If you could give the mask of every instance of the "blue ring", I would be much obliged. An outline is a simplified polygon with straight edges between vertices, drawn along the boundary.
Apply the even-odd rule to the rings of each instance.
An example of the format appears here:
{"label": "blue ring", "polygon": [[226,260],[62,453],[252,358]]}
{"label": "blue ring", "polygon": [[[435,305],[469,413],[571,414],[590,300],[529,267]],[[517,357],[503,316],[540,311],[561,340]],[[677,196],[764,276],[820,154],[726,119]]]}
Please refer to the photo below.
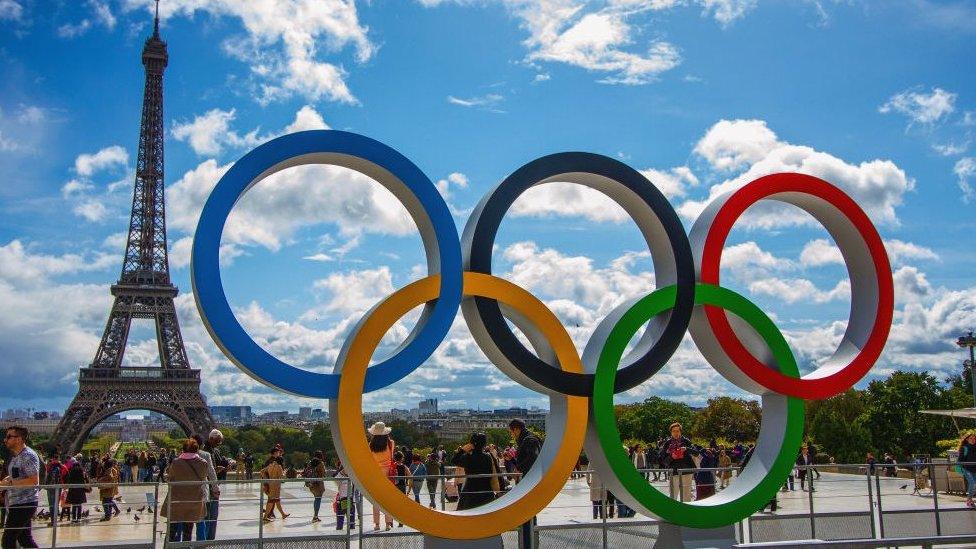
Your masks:
{"label": "blue ring", "polygon": [[[364,392],[378,390],[401,380],[427,360],[447,334],[459,308],[462,295],[462,267],[459,237],[448,206],[429,178],[411,161],[395,150],[373,139],[354,133],[330,130],[315,130],[295,133],[276,138],[254,149],[236,162],[215,186],[202,211],[194,237],[191,261],[191,280],[198,310],[214,341],[234,363],[258,381],[296,395],[317,398],[336,398],[340,374],[307,371],[283,362],[266,351],[251,338],[238,321],[227,300],[220,276],[219,253],[221,236],[227,219],[235,204],[261,175],[282,163],[304,155],[323,153],[343,154],[363,160],[390,172],[413,194],[428,217],[439,256],[440,292],[438,298],[421,318],[411,340],[390,358],[369,368],[366,376]],[[425,230],[422,220],[414,219],[420,229]]]}

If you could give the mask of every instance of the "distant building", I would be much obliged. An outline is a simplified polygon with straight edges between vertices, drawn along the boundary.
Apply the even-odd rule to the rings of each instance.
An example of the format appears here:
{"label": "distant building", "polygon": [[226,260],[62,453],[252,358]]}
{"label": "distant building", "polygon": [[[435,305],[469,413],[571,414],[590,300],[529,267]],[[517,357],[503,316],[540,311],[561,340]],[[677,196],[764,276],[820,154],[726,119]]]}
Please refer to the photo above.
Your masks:
{"label": "distant building", "polygon": [[278,421],[285,421],[289,419],[289,412],[285,411],[270,411],[272,412],[267,412],[259,416],[262,420],[267,421],[273,422]]}
{"label": "distant building", "polygon": [[28,419],[30,416],[28,410],[20,409],[8,409],[2,414],[2,419]]}
{"label": "distant building", "polygon": [[211,406],[210,409],[212,415],[216,421],[221,422],[236,423],[250,420],[253,416],[251,406]]}
{"label": "distant building", "polygon": [[425,399],[419,403],[418,411],[420,416],[436,415],[438,412],[438,401],[435,397],[435,399]]}
{"label": "distant building", "polygon": [[298,414],[299,419],[304,420],[310,420],[312,417],[312,407],[300,407]]}

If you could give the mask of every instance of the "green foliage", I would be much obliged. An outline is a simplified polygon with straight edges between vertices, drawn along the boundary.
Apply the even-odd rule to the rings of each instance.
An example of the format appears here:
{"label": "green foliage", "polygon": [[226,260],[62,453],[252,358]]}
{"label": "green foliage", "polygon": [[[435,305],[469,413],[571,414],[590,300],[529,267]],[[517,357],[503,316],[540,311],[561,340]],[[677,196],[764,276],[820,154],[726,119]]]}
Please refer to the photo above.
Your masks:
{"label": "green foliage", "polygon": [[501,449],[513,444],[511,434],[508,429],[496,428],[490,428],[485,431],[489,443],[492,444]]}
{"label": "green foliage", "polygon": [[708,400],[706,407],[698,411],[695,415],[691,431],[694,436],[705,440],[720,439],[735,441],[752,441],[758,437],[762,411],[758,401],[739,399],[723,396]]}
{"label": "green foliage", "polygon": [[695,414],[691,407],[683,403],[669,401],[659,397],[651,397],[640,403],[615,406],[618,427],[623,439],[636,439],[644,441],[655,441],[668,435],[668,426],[675,421],[680,422],[686,429],[693,425]]}
{"label": "green foliage", "polygon": [[108,453],[110,448],[119,438],[113,433],[106,433],[98,436],[89,438],[82,447],[82,452],[87,455],[91,455],[92,452],[96,452],[100,455],[104,455]]}
{"label": "green foliage", "polygon": [[949,451],[954,451],[958,450],[960,443],[960,438],[952,438],[950,439],[945,439],[936,441],[936,446],[938,449],[938,457],[945,457]]}
{"label": "green foliage", "polygon": [[908,372],[896,371],[886,379],[872,381],[868,387],[868,405],[864,415],[864,427],[869,430],[876,450],[892,452],[896,459],[903,459],[913,453],[936,454],[938,450],[936,440],[949,438],[955,434],[951,423],[940,417],[924,414],[919,410],[939,409],[945,407],[946,401],[942,388],[936,378],[925,372]]}

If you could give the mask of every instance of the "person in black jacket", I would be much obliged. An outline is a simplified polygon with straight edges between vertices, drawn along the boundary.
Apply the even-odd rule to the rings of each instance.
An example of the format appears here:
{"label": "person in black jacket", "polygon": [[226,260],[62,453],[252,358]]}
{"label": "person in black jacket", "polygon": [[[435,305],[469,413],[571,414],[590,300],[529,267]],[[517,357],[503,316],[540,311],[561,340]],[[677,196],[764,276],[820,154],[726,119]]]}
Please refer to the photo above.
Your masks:
{"label": "person in black jacket", "polygon": [[541,441],[527,429],[525,423],[520,419],[516,418],[509,421],[509,430],[516,442],[516,470],[523,476],[527,473],[537,459],[541,449]]}
{"label": "person in black jacket", "polygon": [[692,460],[692,455],[700,455],[701,448],[693,444],[691,440],[682,435],[682,427],[680,423],[676,422],[671,424],[669,428],[671,436],[662,443],[659,449],[659,456],[664,465],[672,469],[672,476],[671,480],[672,492],[681,501],[688,502],[692,501],[693,474],[697,464]]}
{"label": "person in black jacket", "polygon": [[[541,450],[541,441],[527,429],[525,423],[521,419],[515,418],[509,422],[509,430],[516,443],[515,468],[522,476],[516,478],[516,482],[521,481],[535,462]],[[526,540],[531,539],[532,525],[537,519],[533,517],[532,521],[524,523],[521,527],[521,538]]]}
{"label": "person in black jacket", "polygon": [[[483,433],[475,433],[470,436],[469,442],[458,448],[453,455],[452,464],[463,468],[466,475],[491,475],[497,473],[492,456],[485,452],[488,437]],[[485,476],[472,477],[468,476],[463,484],[457,506],[458,510],[470,509],[495,500],[495,493],[492,487],[491,477]]]}

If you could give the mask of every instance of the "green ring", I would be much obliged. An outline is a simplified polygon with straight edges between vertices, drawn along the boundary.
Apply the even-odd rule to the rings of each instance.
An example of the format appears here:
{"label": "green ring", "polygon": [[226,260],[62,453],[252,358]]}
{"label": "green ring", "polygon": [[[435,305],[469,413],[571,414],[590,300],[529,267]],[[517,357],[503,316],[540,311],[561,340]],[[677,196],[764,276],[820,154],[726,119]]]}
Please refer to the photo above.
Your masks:
{"label": "green ring", "polygon": [[[674,500],[649,484],[635,467],[623,449],[614,411],[614,384],[618,365],[630,340],[647,321],[675,306],[676,286],[670,286],[657,290],[635,303],[621,318],[609,334],[600,355],[595,374],[591,413],[598,441],[607,463],[622,488],[641,506],[668,522],[693,528],[715,528],[731,524],[752,515],[774,498],[793,466],[802,440],[804,420],[804,400],[775,394],[766,397],[786,399],[786,420],[780,449],[766,475],[739,497],[723,503],[709,504],[710,499],[719,497],[721,493],[699,502],[686,503]],[[800,374],[794,357],[783,335],[767,315],[743,296],[722,287],[697,283],[695,305],[714,305],[729,311],[748,323],[762,338],[771,350],[781,373],[798,378]],[[748,471],[759,458],[755,456],[746,467]]]}

